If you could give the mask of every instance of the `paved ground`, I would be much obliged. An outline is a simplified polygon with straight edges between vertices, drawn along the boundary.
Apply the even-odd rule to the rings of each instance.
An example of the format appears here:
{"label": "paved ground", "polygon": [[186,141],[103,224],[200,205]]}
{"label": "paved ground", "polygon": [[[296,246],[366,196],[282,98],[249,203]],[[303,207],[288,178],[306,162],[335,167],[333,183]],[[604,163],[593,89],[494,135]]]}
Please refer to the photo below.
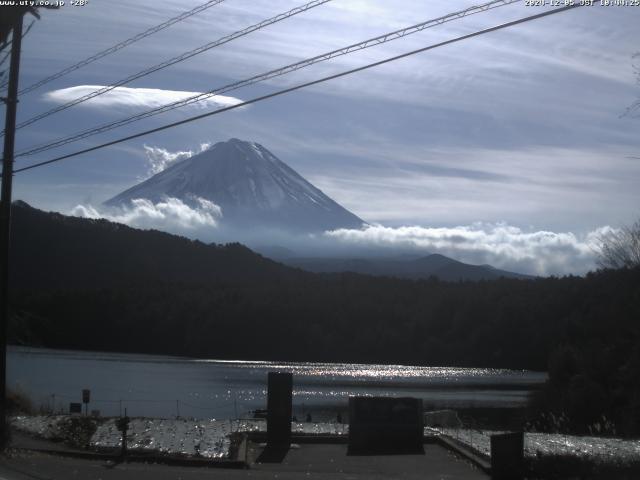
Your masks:
{"label": "paved ground", "polygon": [[44,450],[67,452],[87,452],[82,450],[71,447],[61,442],[55,442],[39,438],[17,430],[12,430],[11,435],[11,446],[17,448],[23,449]]}
{"label": "paved ground", "polygon": [[[442,447],[435,445],[425,445],[425,455],[363,456],[346,456],[346,445],[313,444],[291,449],[280,464],[253,464],[249,470],[222,469],[169,466],[153,464],[134,463],[114,465],[101,461],[83,460],[36,453],[18,452],[0,457],[0,480],[72,480],[77,479],[100,480],[159,480],[238,479],[242,478],[291,480],[296,479],[309,479],[328,480],[333,479],[348,480],[419,479],[423,480],[438,479],[483,480],[489,477],[465,460],[460,459]],[[250,459],[256,459],[261,452],[257,446],[249,450]]]}
{"label": "paved ground", "polygon": [[[313,445],[302,445],[297,449],[291,449],[281,464],[255,464],[252,468],[259,472],[280,474],[278,478],[358,479],[419,479],[423,480],[440,479],[454,479],[475,480],[485,479],[489,477],[467,461],[461,459],[442,447],[434,444],[424,445],[425,455],[346,456],[346,444],[317,444]],[[260,478],[275,478],[266,476]]]}

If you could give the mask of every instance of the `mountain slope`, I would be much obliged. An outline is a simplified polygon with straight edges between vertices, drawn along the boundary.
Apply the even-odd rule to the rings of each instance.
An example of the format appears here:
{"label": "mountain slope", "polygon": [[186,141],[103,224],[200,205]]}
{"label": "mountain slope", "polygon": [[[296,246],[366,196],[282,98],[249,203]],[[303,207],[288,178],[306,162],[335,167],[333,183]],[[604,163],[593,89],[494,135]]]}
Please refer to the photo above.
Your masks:
{"label": "mountain slope", "polygon": [[105,220],[95,220],[66,216],[33,208],[23,202],[14,202],[12,217],[12,231],[11,272],[13,285],[18,288],[42,288],[46,289],[87,288],[147,284],[151,282],[179,282],[205,284],[242,282],[247,283],[271,281],[275,278],[296,278],[302,273],[260,256],[240,244],[210,245],[155,230],[139,230]]}
{"label": "mountain slope", "polygon": [[192,205],[198,196],[213,202],[222,208],[222,225],[237,227],[261,227],[300,232],[316,232],[339,228],[360,228],[364,222],[323,193],[261,145],[236,139],[220,142],[203,152],[176,164],[105,202],[105,206],[128,206],[133,199],[144,198],[156,202],[167,196],[174,197]]}

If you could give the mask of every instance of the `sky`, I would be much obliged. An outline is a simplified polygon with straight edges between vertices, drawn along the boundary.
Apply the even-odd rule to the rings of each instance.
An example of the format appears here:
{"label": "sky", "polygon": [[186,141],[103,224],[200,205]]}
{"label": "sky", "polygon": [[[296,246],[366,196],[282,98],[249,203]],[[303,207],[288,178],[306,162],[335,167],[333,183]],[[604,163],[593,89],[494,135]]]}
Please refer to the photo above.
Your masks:
{"label": "sky", "polygon": [[[463,261],[543,275],[581,274],[594,267],[594,240],[603,233],[640,219],[640,118],[628,110],[639,98],[640,37],[640,7],[596,6],[579,8],[436,49],[346,77],[16,175],[13,196],[41,209],[88,216],[99,215],[102,202],[157,172],[175,160],[232,137],[259,142],[336,201],[370,223],[365,229],[326,232],[325,240],[353,246],[410,246],[449,255]],[[174,65],[17,131],[17,151],[130,115],[197,92],[203,92],[284,65],[475,5],[478,1],[335,0]],[[198,14],[21,97],[18,109],[19,122],[194,48],[302,4],[291,0],[227,0]],[[85,5],[44,11],[24,39],[20,77],[22,88],[203,2],[88,1]],[[517,2],[298,71],[53,150],[16,159],[16,168],[211,110],[543,11],[546,7],[533,7]],[[186,224],[179,206],[167,202],[118,217],[119,221],[148,228],[154,224],[144,215],[163,220],[158,228],[215,241],[216,221],[190,227],[189,218],[206,218],[207,212],[187,212]]]}

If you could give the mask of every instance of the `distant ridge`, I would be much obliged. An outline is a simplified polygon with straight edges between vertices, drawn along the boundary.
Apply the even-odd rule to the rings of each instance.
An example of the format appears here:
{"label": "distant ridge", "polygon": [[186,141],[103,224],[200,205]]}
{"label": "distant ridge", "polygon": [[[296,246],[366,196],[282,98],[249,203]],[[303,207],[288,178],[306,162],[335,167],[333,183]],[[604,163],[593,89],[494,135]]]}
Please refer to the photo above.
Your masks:
{"label": "distant ridge", "polygon": [[489,265],[470,265],[439,254],[431,254],[417,258],[309,258],[288,256],[278,259],[282,263],[316,273],[349,272],[371,275],[415,279],[434,277],[446,281],[456,281],[467,280],[471,281],[486,280],[492,280],[502,278],[530,279],[535,277],[497,269]]}

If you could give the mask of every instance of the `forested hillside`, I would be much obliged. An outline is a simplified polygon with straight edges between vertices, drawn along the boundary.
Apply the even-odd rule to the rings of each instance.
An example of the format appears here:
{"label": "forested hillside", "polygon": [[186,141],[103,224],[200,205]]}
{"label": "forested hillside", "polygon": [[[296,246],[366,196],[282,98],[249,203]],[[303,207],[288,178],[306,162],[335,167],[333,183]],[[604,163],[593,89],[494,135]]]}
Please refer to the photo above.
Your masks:
{"label": "forested hillside", "polygon": [[20,287],[13,292],[11,334],[13,341],[57,348],[88,349],[174,354],[220,358],[373,362],[407,364],[477,366],[550,370],[551,382],[538,403],[551,410],[571,413],[575,429],[605,413],[630,431],[640,431],[640,419],[640,269],[597,272],[587,276],[528,280],[505,279],[475,282],[442,282],[434,279],[412,281],[351,274],[313,274],[297,271],[266,260],[240,245],[210,246],[158,232],[139,231],[107,222],[70,218],[22,207],[15,210],[13,271]]}

